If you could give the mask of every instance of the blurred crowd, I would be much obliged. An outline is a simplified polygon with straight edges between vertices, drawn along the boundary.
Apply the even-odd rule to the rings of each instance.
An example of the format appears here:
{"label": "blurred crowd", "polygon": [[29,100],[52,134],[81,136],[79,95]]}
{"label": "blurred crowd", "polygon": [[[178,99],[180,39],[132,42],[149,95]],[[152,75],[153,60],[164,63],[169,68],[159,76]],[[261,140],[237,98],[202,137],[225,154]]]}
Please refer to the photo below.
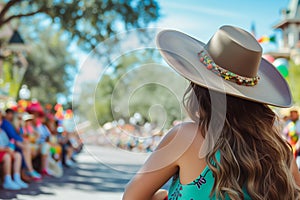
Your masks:
{"label": "blurred crowd", "polygon": [[141,130],[133,125],[129,124],[127,124],[121,127],[114,127],[110,129],[106,132],[106,136],[110,141],[113,144],[119,148],[135,152],[152,152],[156,146],[157,146],[161,139],[164,134],[163,131],[159,131],[151,133],[145,134],[147,132],[141,132]]}
{"label": "blurred crowd", "polygon": [[[157,125],[147,122],[142,125],[138,125],[130,123],[124,123],[126,122],[119,123],[120,119],[119,121],[109,122],[103,125],[103,132],[105,137],[109,144],[125,150],[136,152],[153,152],[164,136],[168,130],[166,129],[159,128]],[[181,122],[177,120],[172,123],[173,126]]]}
{"label": "blurred crowd", "polygon": [[291,108],[283,109],[280,110],[280,112],[279,116],[281,116],[281,129],[282,136],[291,146],[293,150],[294,156],[295,156],[298,167],[300,167],[300,119],[299,121],[300,107],[298,106],[292,106]]}
{"label": "blurred crowd", "polygon": [[0,176],[3,188],[10,190],[17,190],[27,188],[31,181],[39,181],[45,176],[61,177],[63,174],[63,170],[76,165],[75,156],[82,150],[82,143],[76,131],[73,117],[73,113],[71,109],[64,111],[63,106],[59,104],[53,106],[49,104],[44,107],[37,101],[26,101],[20,100],[17,105],[0,112]]}
{"label": "blurred crowd", "polygon": [[[106,140],[111,144],[120,148],[131,151],[140,152],[152,152],[157,146],[161,140],[164,135],[166,134],[167,130],[163,130],[159,129],[155,126],[148,123],[138,126],[134,124],[130,123],[124,123],[122,119],[122,124],[117,121],[107,123],[103,126],[103,130]],[[279,117],[279,123],[275,124],[279,130],[283,137],[291,146],[293,150],[297,163],[300,169],[300,119],[299,121],[300,107],[298,106],[292,106],[291,108],[287,108],[283,109],[275,110]],[[179,123],[182,121],[174,121],[173,126]]]}

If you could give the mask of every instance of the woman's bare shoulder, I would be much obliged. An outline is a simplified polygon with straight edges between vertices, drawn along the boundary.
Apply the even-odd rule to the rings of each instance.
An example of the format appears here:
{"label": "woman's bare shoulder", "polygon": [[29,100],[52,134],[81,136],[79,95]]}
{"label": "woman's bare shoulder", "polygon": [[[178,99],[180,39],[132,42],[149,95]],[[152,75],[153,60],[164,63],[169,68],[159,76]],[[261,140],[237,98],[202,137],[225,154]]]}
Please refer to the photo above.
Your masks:
{"label": "woman's bare shoulder", "polygon": [[160,148],[166,145],[169,145],[172,141],[173,145],[177,145],[178,143],[179,142],[183,144],[189,143],[189,145],[198,134],[199,132],[199,127],[196,123],[192,122],[184,122],[175,126],[171,129],[168,132],[163,138],[158,148]]}

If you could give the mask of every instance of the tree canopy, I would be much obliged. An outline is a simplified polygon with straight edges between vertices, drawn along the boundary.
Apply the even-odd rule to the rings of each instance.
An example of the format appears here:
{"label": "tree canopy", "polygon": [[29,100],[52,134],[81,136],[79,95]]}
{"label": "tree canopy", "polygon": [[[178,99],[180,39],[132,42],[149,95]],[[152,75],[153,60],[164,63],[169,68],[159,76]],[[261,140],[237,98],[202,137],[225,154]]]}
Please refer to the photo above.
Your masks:
{"label": "tree canopy", "polygon": [[[159,18],[159,6],[156,0],[148,0],[144,1],[136,0],[117,1],[113,0],[91,0],[87,1],[83,0],[0,0],[0,29],[8,25],[13,28],[19,29],[21,34],[25,40],[26,46],[29,46],[27,54],[29,65],[28,70],[23,79],[23,83],[27,84],[32,92],[32,97],[37,97],[43,102],[55,102],[57,94],[65,94],[69,92],[71,87],[70,83],[75,76],[74,71],[75,61],[70,52],[70,45],[77,44],[81,49],[89,51],[93,49],[97,44],[121,31],[134,28],[145,28],[149,23],[154,22]],[[102,50],[105,52],[111,49],[109,44]],[[11,89],[20,87],[14,83],[12,88]],[[40,22],[35,22],[37,18]],[[17,94],[16,90],[13,94]]]}
{"label": "tree canopy", "polygon": [[[129,54],[124,55],[110,65],[103,74],[98,83],[96,88],[91,87],[92,85],[86,84],[82,90],[81,99],[87,99],[79,107],[80,114],[89,115],[85,117],[94,123],[102,125],[107,122],[122,119],[129,122],[136,112],[140,114],[142,118],[141,123],[150,122],[160,128],[165,128],[172,124],[175,119],[183,119],[185,115],[181,106],[181,102],[184,91],[187,85],[185,79],[178,75],[168,67],[163,67],[160,55],[157,50],[143,50],[135,51]],[[91,120],[96,117],[98,120]],[[87,112],[89,110],[94,112]]]}
{"label": "tree canopy", "polygon": [[143,1],[139,0],[127,0],[123,1],[107,0],[90,0],[88,1],[82,0],[2,0],[2,9],[0,12],[0,28],[14,19],[27,18],[36,15],[43,15],[50,18],[54,24],[58,24],[61,29],[67,31],[69,35],[69,37],[77,41],[80,46],[87,50],[91,50],[101,41],[120,31],[133,28],[144,28],[151,22],[155,21],[159,16],[159,4],[154,0],[147,0]]}
{"label": "tree canopy", "polygon": [[[23,33],[27,33],[25,39],[30,44],[29,48],[30,50],[27,55],[27,58],[29,66],[23,78],[23,84],[27,84],[31,91],[32,97],[37,99],[43,103],[55,103],[57,100],[57,94],[64,94],[66,97],[70,91],[69,90],[73,80],[74,75],[76,72],[76,60],[68,50],[71,41],[64,37],[62,31],[58,31],[53,27],[50,26],[44,29],[39,29],[40,26],[36,25],[31,27],[27,26],[23,26],[22,31]],[[35,35],[27,34],[31,32],[35,32]],[[31,23],[35,24],[33,20]],[[36,22],[38,25],[39,21]]]}
{"label": "tree canopy", "polygon": [[294,102],[294,103],[299,104],[300,102],[300,84],[297,83],[300,78],[300,66],[295,64],[293,61],[290,61],[289,64],[289,75],[286,79],[290,87]]}

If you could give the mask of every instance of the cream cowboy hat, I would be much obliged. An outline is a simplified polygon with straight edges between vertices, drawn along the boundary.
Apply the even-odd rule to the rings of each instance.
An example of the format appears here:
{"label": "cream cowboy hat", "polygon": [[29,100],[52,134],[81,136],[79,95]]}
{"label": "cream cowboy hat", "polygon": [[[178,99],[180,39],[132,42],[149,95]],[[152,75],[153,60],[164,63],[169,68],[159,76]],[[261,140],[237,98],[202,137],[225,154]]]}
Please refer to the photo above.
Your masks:
{"label": "cream cowboy hat", "polygon": [[[203,87],[224,93],[249,100],[276,106],[281,107],[290,107],[292,103],[292,98],[291,93],[286,81],[272,64],[262,58],[262,48],[253,36],[249,33],[239,28],[231,26],[222,26],[212,37],[207,44],[181,32],[173,30],[163,30],[157,35],[156,42],[161,54],[168,64],[180,74],[187,79]],[[224,84],[220,87],[220,81]]]}

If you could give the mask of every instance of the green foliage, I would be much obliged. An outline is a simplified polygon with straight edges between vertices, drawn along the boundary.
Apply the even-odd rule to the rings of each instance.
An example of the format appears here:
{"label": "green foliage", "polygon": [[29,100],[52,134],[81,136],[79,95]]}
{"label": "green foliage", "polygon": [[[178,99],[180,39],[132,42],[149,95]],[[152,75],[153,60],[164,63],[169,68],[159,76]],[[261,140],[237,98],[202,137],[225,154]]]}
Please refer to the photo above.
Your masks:
{"label": "green foliage", "polygon": [[44,30],[38,28],[38,27],[31,29],[24,26],[22,30],[25,32],[35,31],[36,35],[31,38],[31,34],[27,34],[25,38],[29,46],[30,50],[27,56],[29,65],[22,82],[27,85],[31,89],[32,98],[36,98],[43,103],[55,103],[57,100],[57,94],[64,94],[66,95],[70,92],[68,88],[69,86],[67,83],[73,80],[74,73],[69,73],[76,69],[76,63],[72,55],[68,50],[70,43],[70,41],[66,39],[61,31],[58,31],[52,27],[49,27]]}
{"label": "green foliage", "polygon": [[2,68],[0,75],[0,96],[7,97],[11,97],[15,98],[18,96],[18,92],[23,76],[25,72],[26,68],[25,66],[22,66],[21,61],[18,59],[24,59],[23,55],[17,52],[11,52],[9,49],[9,54],[8,54],[1,60]]}
{"label": "green foliage", "polygon": [[170,69],[161,65],[161,58],[158,51],[146,50],[131,53],[123,56],[118,60],[111,64],[110,68],[102,77],[95,91],[95,111],[98,123],[102,125],[107,122],[120,119],[121,118],[128,122],[130,118],[136,113],[140,113],[143,119],[142,123],[146,121],[151,122],[161,127],[168,127],[176,119],[182,119],[184,114],[182,113],[181,100],[185,87],[187,86],[185,80]]}
{"label": "green foliage", "polygon": [[4,6],[0,14],[0,27],[14,19],[19,18],[24,18],[39,14],[43,14],[51,19],[53,23],[58,24],[62,30],[66,30],[69,34],[69,37],[77,40],[80,46],[88,50],[92,49],[101,41],[120,31],[133,28],[144,28],[151,22],[155,21],[159,16],[159,8],[158,3],[154,0],[147,0],[143,1],[137,0],[128,0],[124,1],[106,0],[35,0],[23,1],[17,0],[11,0],[7,1],[3,1]]}
{"label": "green foliage", "polygon": [[94,106],[97,119],[97,120],[100,124],[104,124],[105,123],[113,120],[113,115],[111,109],[111,99],[114,88],[116,81],[115,79],[110,76],[106,74],[102,76],[102,78],[97,87],[96,95],[94,101],[95,101],[95,105]]}
{"label": "green foliage", "polygon": [[[134,28],[145,28],[150,23],[156,21],[159,16],[159,6],[156,0],[148,0],[144,1],[136,0],[117,1],[113,0],[32,0],[25,1],[14,0],[0,0],[1,5],[0,18],[0,29],[8,25],[13,27],[17,27],[24,39],[27,46],[29,46],[28,60],[29,64],[28,70],[24,76],[23,83],[27,84],[31,90],[33,98],[37,98],[43,102],[55,102],[58,94],[67,94],[71,87],[70,82],[75,75],[74,70],[75,62],[70,53],[69,47],[71,42],[75,42],[84,50],[91,50],[104,40],[122,31]],[[9,95],[15,97],[18,92],[19,82],[16,83],[11,75],[7,80],[13,93]],[[109,56],[112,50],[110,45],[115,44],[109,44],[102,49],[98,54]],[[116,36],[114,43],[119,39]],[[4,40],[0,40],[1,45]],[[13,70],[11,66],[8,70]],[[1,88],[4,87],[2,82]]]}
{"label": "green foliage", "polygon": [[294,102],[294,103],[299,104],[300,102],[300,84],[298,83],[300,79],[300,66],[295,64],[293,61],[290,61],[289,64],[289,74],[287,78],[286,76],[286,79],[290,87],[292,94]]}

